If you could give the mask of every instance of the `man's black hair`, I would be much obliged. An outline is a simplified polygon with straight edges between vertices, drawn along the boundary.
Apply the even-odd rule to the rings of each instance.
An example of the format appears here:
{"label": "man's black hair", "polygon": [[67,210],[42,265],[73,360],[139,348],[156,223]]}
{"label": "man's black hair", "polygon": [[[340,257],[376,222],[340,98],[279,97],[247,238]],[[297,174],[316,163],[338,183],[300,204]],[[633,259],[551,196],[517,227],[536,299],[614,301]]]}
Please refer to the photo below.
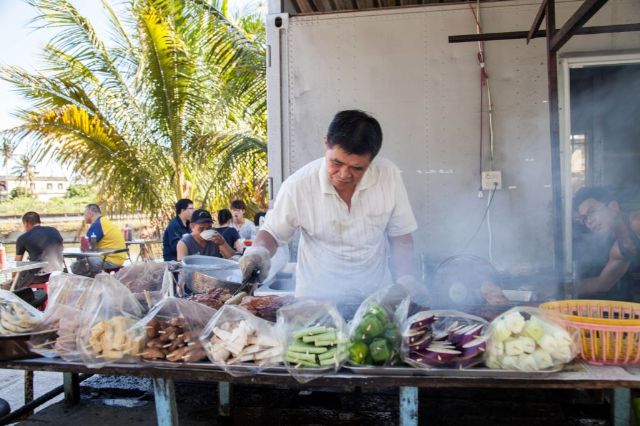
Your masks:
{"label": "man's black hair", "polygon": [[581,204],[585,201],[589,199],[594,199],[605,204],[607,204],[613,201],[617,201],[614,191],[610,188],[606,187],[584,187],[577,191],[573,198],[573,209],[577,210]]}
{"label": "man's black hair", "polygon": [[236,199],[231,202],[231,208],[233,209],[246,210],[246,205],[242,200]]}
{"label": "man's black hair", "polygon": [[327,142],[329,149],[337,145],[347,153],[358,155],[370,154],[372,159],[377,155],[381,147],[383,137],[380,125],[376,119],[364,112],[359,110],[346,110],[337,113],[330,124],[327,133]]}
{"label": "man's black hair", "polygon": [[95,214],[101,215],[101,211],[100,207],[96,204],[91,203],[86,205],[86,209]]}
{"label": "man's black hair", "polygon": [[26,224],[33,225],[38,225],[42,222],[38,213],[33,211],[30,211],[25,213],[22,217],[22,222]]}
{"label": "man's black hair", "polygon": [[193,204],[193,201],[189,199],[181,199],[177,201],[175,205],[176,215],[179,215],[182,211],[187,209],[189,205],[189,204]]}
{"label": "man's black hair", "polygon": [[218,211],[218,215],[217,216],[219,225],[221,226],[226,223],[232,219],[232,215],[229,209],[222,209]]}

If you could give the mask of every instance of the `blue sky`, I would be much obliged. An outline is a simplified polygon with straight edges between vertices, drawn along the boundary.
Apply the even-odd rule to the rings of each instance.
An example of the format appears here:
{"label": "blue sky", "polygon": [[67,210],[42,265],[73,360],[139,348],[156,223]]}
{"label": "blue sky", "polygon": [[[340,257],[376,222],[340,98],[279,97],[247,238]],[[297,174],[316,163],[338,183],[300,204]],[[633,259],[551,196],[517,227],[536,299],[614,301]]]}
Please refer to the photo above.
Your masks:
{"label": "blue sky", "polygon": [[[34,10],[22,0],[0,0],[0,39],[2,43],[0,47],[0,63],[4,65],[17,65],[31,71],[36,68],[40,51],[52,36],[54,32],[43,29],[34,30],[34,26],[29,23],[34,16]],[[23,107],[28,105],[20,96],[13,92],[7,83],[0,81],[0,130],[16,125],[18,121],[12,116],[12,112],[18,107]],[[103,13],[100,0],[69,0],[83,15],[88,17],[96,27],[98,32],[105,32]],[[38,170],[41,175],[63,175],[70,176],[68,172],[55,163],[39,165]],[[231,10],[237,11],[255,4],[265,3],[260,0],[230,0]],[[17,155],[27,152],[28,147],[22,144],[17,151]],[[112,0],[110,4],[117,4],[120,0]]]}

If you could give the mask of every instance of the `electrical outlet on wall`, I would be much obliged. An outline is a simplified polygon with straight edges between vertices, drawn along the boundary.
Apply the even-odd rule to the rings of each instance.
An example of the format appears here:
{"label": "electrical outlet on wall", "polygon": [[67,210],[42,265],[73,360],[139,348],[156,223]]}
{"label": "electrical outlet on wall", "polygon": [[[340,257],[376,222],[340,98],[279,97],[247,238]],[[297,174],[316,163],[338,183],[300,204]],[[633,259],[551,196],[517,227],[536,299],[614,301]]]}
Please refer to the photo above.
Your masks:
{"label": "electrical outlet on wall", "polygon": [[501,171],[483,171],[482,174],[482,190],[492,190],[496,189],[498,190],[502,189],[502,176]]}

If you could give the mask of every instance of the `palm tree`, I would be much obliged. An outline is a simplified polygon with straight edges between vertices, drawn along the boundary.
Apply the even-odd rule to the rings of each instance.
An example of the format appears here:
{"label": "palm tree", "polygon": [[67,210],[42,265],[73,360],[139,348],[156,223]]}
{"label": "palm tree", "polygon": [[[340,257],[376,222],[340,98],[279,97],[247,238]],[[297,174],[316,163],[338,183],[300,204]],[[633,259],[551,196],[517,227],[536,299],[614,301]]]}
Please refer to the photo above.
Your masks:
{"label": "palm tree", "polygon": [[96,185],[101,202],[123,209],[169,214],[176,198],[189,197],[199,204],[215,208],[227,205],[230,198],[237,196],[252,200],[255,206],[264,206],[266,181],[266,98],[264,30],[257,13],[234,19],[227,15],[227,1],[183,0],[131,0],[117,13],[106,0],[102,3],[108,16],[112,37],[107,43],[101,39],[91,24],[66,0],[26,0],[39,11],[36,22],[59,31],[43,52],[43,65],[39,73],[30,73],[17,67],[6,67],[0,70],[0,77],[10,82],[32,102],[32,107],[18,112],[22,124],[3,133],[15,143],[26,138],[34,141],[37,158],[53,157]]}
{"label": "palm tree", "polygon": [[18,181],[24,181],[26,185],[25,194],[33,194],[32,183],[33,185],[36,179],[36,164],[33,155],[28,154],[26,155],[21,155],[18,159],[17,164],[13,167],[12,172],[13,174],[18,176]]}
{"label": "palm tree", "polygon": [[8,176],[8,166],[11,159],[15,150],[15,147],[8,138],[2,138],[2,140],[0,143],[0,158],[2,162],[2,166],[5,172],[5,176]]}

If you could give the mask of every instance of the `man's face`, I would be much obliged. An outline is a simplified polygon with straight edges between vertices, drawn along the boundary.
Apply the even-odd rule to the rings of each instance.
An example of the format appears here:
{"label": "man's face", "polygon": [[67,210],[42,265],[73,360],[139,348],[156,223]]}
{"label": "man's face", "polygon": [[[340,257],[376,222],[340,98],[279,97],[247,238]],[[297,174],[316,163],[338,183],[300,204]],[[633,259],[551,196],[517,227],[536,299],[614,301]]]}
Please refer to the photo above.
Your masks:
{"label": "man's face", "polygon": [[85,209],[84,213],[84,217],[85,223],[90,224],[92,223],[92,215],[90,210],[89,209]]}
{"label": "man's face", "polygon": [[194,208],[193,204],[189,204],[186,209],[182,210],[179,216],[185,222],[190,219],[193,212]]}
{"label": "man's face", "polygon": [[241,209],[231,208],[231,212],[234,220],[237,221],[242,218],[244,217],[245,209]]}
{"label": "man's face", "polygon": [[211,222],[204,222],[206,223],[191,224],[192,234],[195,235],[199,235],[204,231],[213,227],[213,223]]}
{"label": "man's face", "polygon": [[619,212],[619,208],[617,202],[611,202],[607,204],[592,198],[589,198],[581,203],[577,210],[578,217],[577,220],[585,225],[591,232],[602,234],[608,234],[612,232],[616,217]]}
{"label": "man's face", "polygon": [[355,154],[350,154],[345,151],[338,145],[334,145],[333,149],[329,147],[325,138],[325,155],[327,170],[331,184],[339,191],[343,190],[354,189],[360,181],[364,175],[371,162],[372,158],[370,154],[359,155]]}

